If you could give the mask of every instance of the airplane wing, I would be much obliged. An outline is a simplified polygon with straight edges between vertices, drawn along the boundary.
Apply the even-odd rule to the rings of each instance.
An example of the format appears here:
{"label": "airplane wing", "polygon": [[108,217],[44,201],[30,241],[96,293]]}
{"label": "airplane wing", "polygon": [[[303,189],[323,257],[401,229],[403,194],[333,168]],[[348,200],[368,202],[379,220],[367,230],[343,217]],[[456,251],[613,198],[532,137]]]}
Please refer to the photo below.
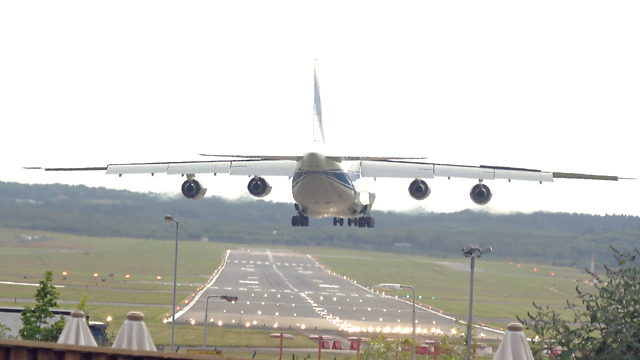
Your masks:
{"label": "airplane wing", "polygon": [[490,180],[497,179],[551,182],[558,178],[618,181],[626,178],[616,176],[558,172],[552,172],[530,169],[496,166],[474,166],[447,164],[428,163],[408,161],[398,161],[390,159],[374,161],[366,160],[361,161],[360,166],[361,175],[365,177],[416,178],[432,178],[437,177],[460,178],[467,178],[481,180]]}
{"label": "airplane wing", "polygon": [[[433,178],[437,177],[458,178],[466,178],[480,180],[491,180],[498,179],[546,182],[552,182],[556,179],[580,179],[614,181],[631,179],[617,176],[561,172],[553,172],[522,168],[484,165],[477,166],[431,163],[417,161],[425,158],[401,158],[349,156],[329,156],[338,161],[346,160],[360,162],[360,173],[362,177],[383,178]],[[206,174],[204,173],[255,176],[293,176],[300,156],[220,155],[200,154],[204,156],[227,157],[234,160],[189,161],[185,162],[167,162],[112,164],[102,167],[72,167],[64,168],[54,167],[48,168],[32,167],[26,169],[41,169],[47,171],[104,171],[108,174],[124,175],[129,174]]]}
{"label": "airplane wing", "polygon": [[118,175],[121,176],[127,174],[166,174],[171,175],[198,174],[211,173],[216,174],[245,175],[250,176],[254,175],[269,176],[286,176],[290,177],[294,175],[297,163],[293,157],[280,157],[280,159],[270,158],[265,159],[263,158],[232,160],[210,161],[167,162],[116,164],[112,164],[102,167],[52,167],[48,168],[34,167],[27,167],[27,169],[39,169],[47,171],[104,171],[108,174]]}

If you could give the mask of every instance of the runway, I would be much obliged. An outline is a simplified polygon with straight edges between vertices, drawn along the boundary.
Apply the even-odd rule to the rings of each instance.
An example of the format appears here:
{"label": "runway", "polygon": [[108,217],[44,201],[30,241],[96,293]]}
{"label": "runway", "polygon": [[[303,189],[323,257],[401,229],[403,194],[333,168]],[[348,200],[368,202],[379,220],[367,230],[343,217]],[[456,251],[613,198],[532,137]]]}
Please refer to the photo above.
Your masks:
{"label": "runway", "polygon": [[[362,286],[347,278],[330,272],[310,256],[286,250],[254,249],[228,250],[224,263],[212,276],[210,282],[197,293],[191,302],[176,312],[176,324],[204,325],[208,296],[207,320],[210,326],[236,326],[283,331],[294,329],[314,331],[343,331],[349,333],[411,333],[412,302],[382,294]],[[416,331],[421,334],[448,333],[456,326],[455,319],[416,304]],[[489,338],[499,338],[503,333],[482,327],[478,333],[483,332]],[[239,300],[233,304],[217,297],[223,295],[236,296]]]}

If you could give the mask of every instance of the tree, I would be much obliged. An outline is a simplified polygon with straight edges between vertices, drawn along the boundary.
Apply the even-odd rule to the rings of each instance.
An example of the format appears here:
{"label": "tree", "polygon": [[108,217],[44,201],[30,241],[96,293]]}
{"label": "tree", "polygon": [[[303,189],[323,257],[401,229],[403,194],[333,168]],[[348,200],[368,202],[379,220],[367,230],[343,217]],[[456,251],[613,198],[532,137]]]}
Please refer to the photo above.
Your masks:
{"label": "tree", "polygon": [[59,294],[56,290],[54,285],[51,284],[53,275],[52,271],[47,270],[44,274],[44,279],[39,282],[40,285],[34,296],[36,303],[35,307],[26,306],[21,314],[23,328],[18,331],[23,340],[35,340],[53,342],[57,341],[64,327],[65,321],[61,315],[59,320],[51,323],[49,319],[53,318],[55,314],[49,309],[58,307],[57,302]]}
{"label": "tree", "polygon": [[9,337],[9,334],[11,330],[10,328],[1,323],[0,324],[0,339],[4,339]]}
{"label": "tree", "polygon": [[618,265],[616,270],[605,266],[606,274],[603,279],[592,273],[596,280],[593,291],[585,291],[576,286],[577,296],[573,303],[567,300],[564,313],[534,304],[536,314],[527,313],[528,319],[518,319],[527,328],[534,331],[541,339],[540,345],[531,347],[535,355],[545,347],[560,346],[564,350],[556,359],[571,359],[578,355],[583,359],[640,359],[640,264],[638,260],[639,251],[624,253],[612,247]]}
{"label": "tree", "polygon": [[402,360],[411,359],[411,351],[404,351],[405,348],[410,349],[411,347],[411,341],[408,339],[401,339],[397,341],[388,341],[385,335],[381,334],[376,337],[371,338],[367,347],[363,350],[360,358],[364,360],[390,360],[397,359]]}
{"label": "tree", "polygon": [[85,312],[85,311],[87,304],[88,295],[86,293],[82,293],[81,295],[81,299],[79,303],[76,307],[76,310],[81,310],[79,311]]}

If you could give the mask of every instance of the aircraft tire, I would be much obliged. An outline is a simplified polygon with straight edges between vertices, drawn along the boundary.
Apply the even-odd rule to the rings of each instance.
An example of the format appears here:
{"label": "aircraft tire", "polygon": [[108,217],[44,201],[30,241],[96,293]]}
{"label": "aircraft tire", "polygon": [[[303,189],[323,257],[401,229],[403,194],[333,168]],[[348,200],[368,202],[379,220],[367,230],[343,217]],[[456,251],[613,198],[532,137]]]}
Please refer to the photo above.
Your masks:
{"label": "aircraft tire", "polygon": [[298,216],[292,216],[291,223],[292,226],[295,227],[300,226],[299,216],[298,218]]}
{"label": "aircraft tire", "polygon": [[367,228],[374,228],[375,226],[375,218],[371,217],[366,218],[367,220]]}

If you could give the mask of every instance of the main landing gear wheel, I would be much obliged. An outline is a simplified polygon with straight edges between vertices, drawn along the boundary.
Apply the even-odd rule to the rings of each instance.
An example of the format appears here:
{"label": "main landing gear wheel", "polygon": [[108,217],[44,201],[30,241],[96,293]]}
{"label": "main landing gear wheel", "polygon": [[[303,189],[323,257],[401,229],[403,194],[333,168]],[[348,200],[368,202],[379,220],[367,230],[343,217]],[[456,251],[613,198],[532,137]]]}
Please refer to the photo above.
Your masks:
{"label": "main landing gear wheel", "polygon": [[304,215],[304,213],[300,206],[298,204],[294,204],[295,209],[298,215],[294,215],[291,220],[291,225],[294,227],[300,226],[303,227],[308,227],[309,225],[309,220],[308,216]]}
{"label": "main landing gear wheel", "polygon": [[344,218],[340,218],[334,217],[333,220],[333,224],[334,226],[341,225],[339,226],[344,226]]}
{"label": "main landing gear wheel", "polygon": [[349,218],[347,222],[349,227],[350,226],[358,227],[362,228],[366,227],[367,228],[374,228],[375,226],[375,218],[370,216],[362,216],[364,217],[356,218]]}
{"label": "main landing gear wheel", "polygon": [[309,225],[309,220],[308,216],[300,215],[297,215],[293,216],[291,221],[291,225],[295,227],[299,226],[304,227],[308,227]]}

